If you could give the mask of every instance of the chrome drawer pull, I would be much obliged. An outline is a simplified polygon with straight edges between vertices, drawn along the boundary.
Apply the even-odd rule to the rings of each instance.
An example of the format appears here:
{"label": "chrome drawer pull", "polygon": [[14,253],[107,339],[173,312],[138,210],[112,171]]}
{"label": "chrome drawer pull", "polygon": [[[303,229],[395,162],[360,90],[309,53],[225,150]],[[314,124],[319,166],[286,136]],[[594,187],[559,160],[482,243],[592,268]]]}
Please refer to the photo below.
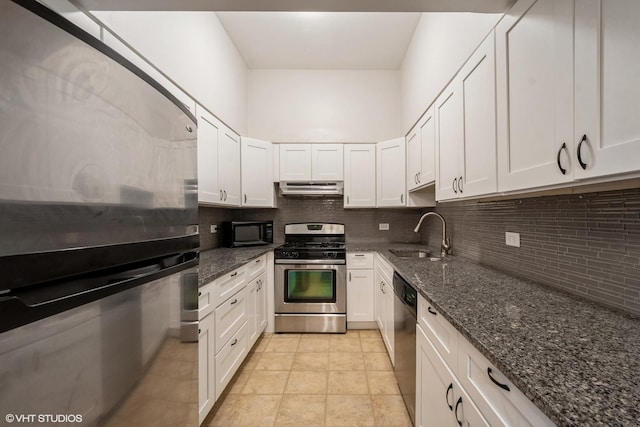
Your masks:
{"label": "chrome drawer pull", "polygon": [[231,344],[231,346],[233,346],[237,344],[238,343],[238,339],[234,339]]}
{"label": "chrome drawer pull", "polygon": [[233,299],[235,300],[231,301],[230,305],[233,305],[237,303],[238,301],[237,299]]}

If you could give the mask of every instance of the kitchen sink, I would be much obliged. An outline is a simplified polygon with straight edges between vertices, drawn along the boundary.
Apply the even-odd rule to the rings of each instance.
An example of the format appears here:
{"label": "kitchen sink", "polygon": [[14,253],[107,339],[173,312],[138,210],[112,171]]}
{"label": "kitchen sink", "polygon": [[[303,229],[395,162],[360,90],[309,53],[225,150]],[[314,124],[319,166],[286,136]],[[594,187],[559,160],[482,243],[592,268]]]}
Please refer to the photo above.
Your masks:
{"label": "kitchen sink", "polygon": [[432,255],[432,253],[426,250],[418,249],[390,249],[389,251],[394,255],[401,258],[409,258],[426,259],[432,261],[440,261],[441,259],[440,257],[436,257]]}

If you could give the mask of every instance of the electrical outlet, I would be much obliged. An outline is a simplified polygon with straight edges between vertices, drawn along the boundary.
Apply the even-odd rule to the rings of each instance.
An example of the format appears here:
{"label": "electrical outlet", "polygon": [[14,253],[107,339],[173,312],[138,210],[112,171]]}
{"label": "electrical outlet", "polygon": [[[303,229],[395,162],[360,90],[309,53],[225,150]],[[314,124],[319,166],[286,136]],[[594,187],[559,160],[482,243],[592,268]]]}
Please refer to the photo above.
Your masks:
{"label": "electrical outlet", "polygon": [[210,231],[212,234],[217,233],[217,225],[214,224],[210,226]]}
{"label": "electrical outlet", "polygon": [[505,232],[505,241],[506,245],[516,247],[520,247],[520,235],[519,233],[511,232]]}
{"label": "electrical outlet", "polygon": [[389,229],[389,224],[387,223],[379,223],[379,230],[388,231]]}

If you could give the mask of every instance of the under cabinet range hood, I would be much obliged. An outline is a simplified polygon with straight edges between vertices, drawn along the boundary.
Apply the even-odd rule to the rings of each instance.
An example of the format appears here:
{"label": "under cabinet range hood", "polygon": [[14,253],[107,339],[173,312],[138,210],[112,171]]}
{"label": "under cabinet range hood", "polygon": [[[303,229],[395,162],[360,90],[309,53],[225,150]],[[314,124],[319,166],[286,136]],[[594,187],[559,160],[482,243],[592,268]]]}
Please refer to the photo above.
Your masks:
{"label": "under cabinet range hood", "polygon": [[342,196],[344,185],[342,181],[338,181],[334,182],[280,182],[280,188],[284,196]]}

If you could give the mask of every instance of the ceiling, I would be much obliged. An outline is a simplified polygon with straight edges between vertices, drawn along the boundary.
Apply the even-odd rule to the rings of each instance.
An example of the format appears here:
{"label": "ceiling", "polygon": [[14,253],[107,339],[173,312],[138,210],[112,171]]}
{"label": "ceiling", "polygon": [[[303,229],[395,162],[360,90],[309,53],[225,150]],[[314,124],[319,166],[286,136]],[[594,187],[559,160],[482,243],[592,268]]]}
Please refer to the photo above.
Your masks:
{"label": "ceiling", "polygon": [[501,13],[507,10],[515,0],[179,0],[73,0],[89,10],[102,11],[216,11],[220,21],[250,69],[367,69],[372,70],[399,69],[422,12],[468,12]]}
{"label": "ceiling", "polygon": [[421,13],[354,13],[304,12],[218,12],[217,14],[223,26],[250,69],[399,69],[420,17]]}

